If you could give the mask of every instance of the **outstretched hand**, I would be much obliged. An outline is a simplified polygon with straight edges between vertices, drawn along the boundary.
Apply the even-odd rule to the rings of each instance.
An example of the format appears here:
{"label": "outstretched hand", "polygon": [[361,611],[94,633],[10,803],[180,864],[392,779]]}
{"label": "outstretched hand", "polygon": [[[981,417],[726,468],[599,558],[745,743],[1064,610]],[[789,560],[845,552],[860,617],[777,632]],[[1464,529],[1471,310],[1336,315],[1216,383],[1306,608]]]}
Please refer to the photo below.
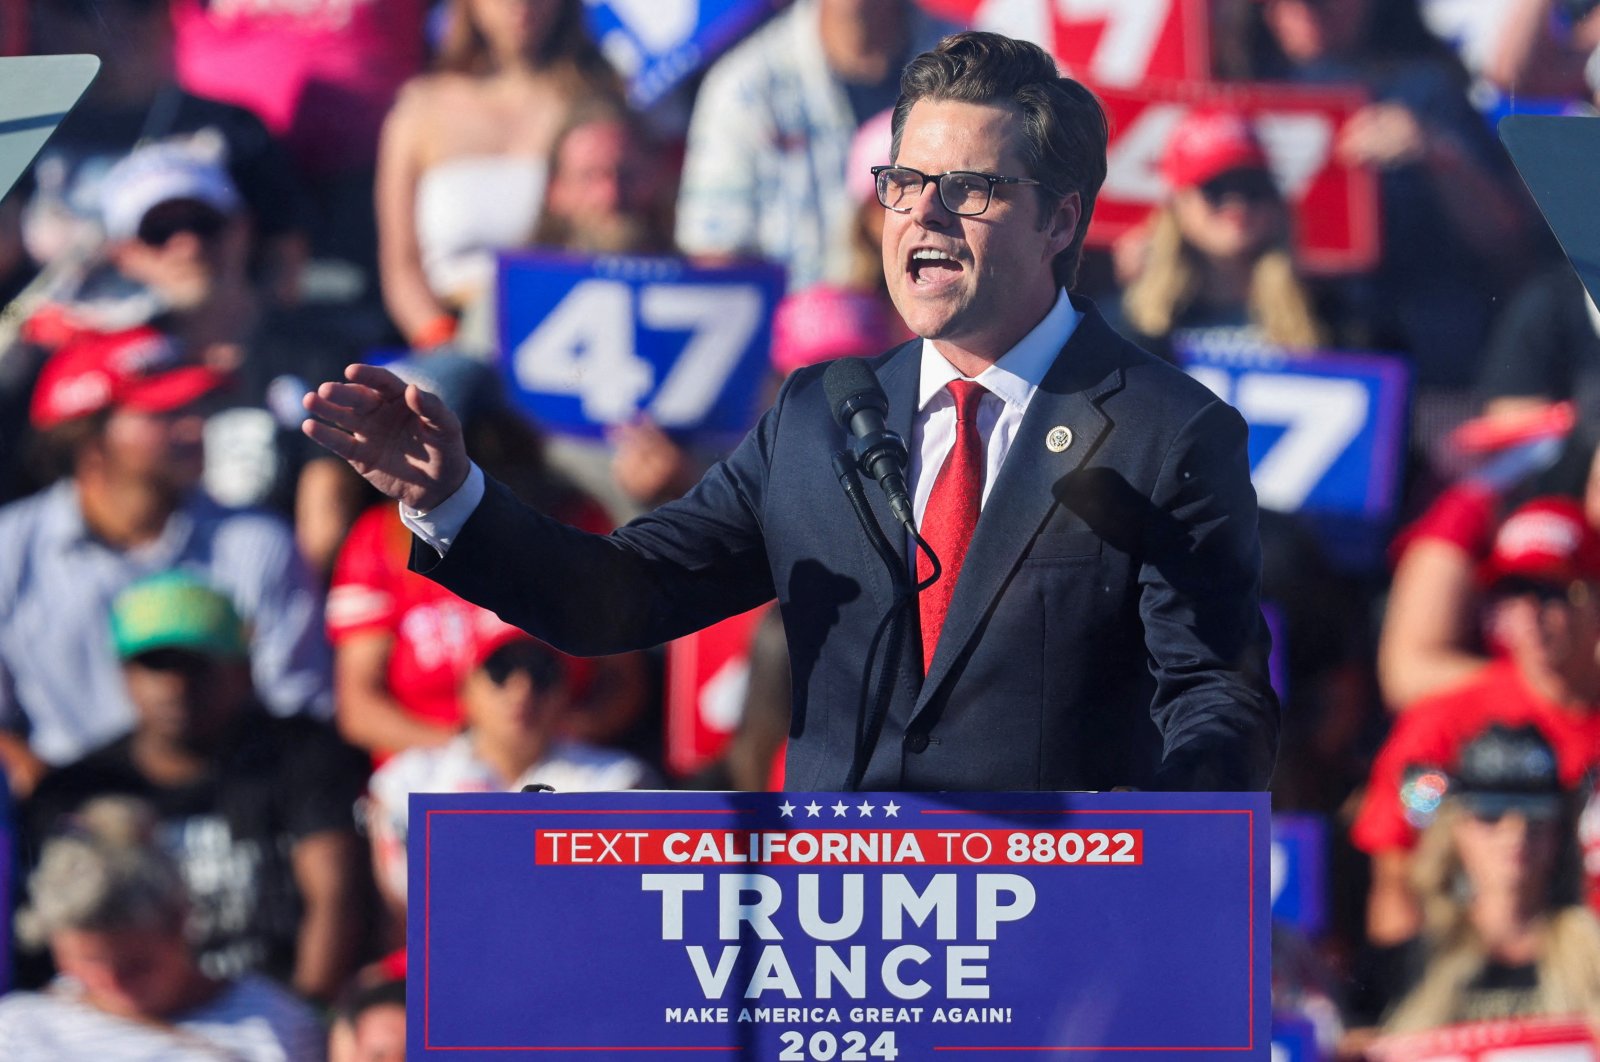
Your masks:
{"label": "outstretched hand", "polygon": [[304,397],[303,404],[312,417],[302,423],[303,434],[345,460],[379,491],[417,510],[432,510],[454,493],[466,479],[470,466],[459,421],[440,398],[380,367],[352,363],[345,371],[346,382],[326,382]]}

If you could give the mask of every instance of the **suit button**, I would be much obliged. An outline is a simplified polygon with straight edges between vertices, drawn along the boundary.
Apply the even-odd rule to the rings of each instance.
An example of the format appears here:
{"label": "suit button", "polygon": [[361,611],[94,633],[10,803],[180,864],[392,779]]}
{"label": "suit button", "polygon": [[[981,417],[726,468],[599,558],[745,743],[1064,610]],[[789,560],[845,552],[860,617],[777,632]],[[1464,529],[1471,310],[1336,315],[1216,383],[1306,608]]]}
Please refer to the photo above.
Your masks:
{"label": "suit button", "polygon": [[925,733],[915,732],[906,735],[903,742],[903,748],[912,753],[923,753],[929,745],[929,738]]}

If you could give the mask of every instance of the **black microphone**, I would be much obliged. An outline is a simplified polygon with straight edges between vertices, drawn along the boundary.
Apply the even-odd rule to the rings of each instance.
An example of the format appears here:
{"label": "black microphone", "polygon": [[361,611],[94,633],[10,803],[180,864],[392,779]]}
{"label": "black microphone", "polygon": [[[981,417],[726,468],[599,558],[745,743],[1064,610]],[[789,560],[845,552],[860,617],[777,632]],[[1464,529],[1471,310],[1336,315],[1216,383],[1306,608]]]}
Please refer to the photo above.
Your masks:
{"label": "black microphone", "polygon": [[860,467],[875,479],[886,494],[893,516],[903,524],[914,529],[913,508],[905,478],[907,450],[901,436],[885,427],[885,417],[888,411],[888,399],[872,370],[861,360],[847,357],[832,363],[825,372],[822,382],[826,398],[837,422],[852,438],[852,448]]}

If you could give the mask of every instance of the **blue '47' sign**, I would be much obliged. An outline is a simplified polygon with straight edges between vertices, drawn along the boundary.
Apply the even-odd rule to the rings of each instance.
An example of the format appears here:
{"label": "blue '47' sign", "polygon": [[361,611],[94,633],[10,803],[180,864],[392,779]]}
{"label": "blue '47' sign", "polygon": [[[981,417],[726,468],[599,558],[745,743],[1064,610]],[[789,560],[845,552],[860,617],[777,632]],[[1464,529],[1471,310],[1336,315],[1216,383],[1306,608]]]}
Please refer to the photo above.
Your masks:
{"label": "blue '47' sign", "polygon": [[1262,507],[1282,512],[1305,511],[1383,522],[1392,515],[1403,455],[1408,373],[1398,359],[1378,355],[1330,354],[1290,357],[1246,356],[1183,351],[1181,357],[1188,372],[1237,409],[1250,427],[1249,450],[1253,481]]}
{"label": "blue '47' sign", "polygon": [[509,388],[518,402],[544,426],[570,434],[598,437],[609,427],[644,414],[666,430],[715,436],[737,436],[752,424],[769,365],[771,317],[784,288],[781,269],[760,265],[704,269],[673,258],[607,257],[592,259],[545,254],[507,255],[500,260],[500,346]]}

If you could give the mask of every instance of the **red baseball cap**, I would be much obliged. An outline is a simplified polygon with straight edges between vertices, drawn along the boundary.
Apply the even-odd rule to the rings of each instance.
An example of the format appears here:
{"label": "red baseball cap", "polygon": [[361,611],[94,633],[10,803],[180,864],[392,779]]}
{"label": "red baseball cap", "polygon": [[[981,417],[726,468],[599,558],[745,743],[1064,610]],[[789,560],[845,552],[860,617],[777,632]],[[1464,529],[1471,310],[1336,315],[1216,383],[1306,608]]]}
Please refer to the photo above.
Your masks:
{"label": "red baseball cap", "polygon": [[1179,122],[1170,136],[1159,168],[1170,185],[1176,189],[1196,187],[1228,171],[1238,169],[1270,170],[1266,154],[1250,121],[1237,111],[1200,108],[1189,111]]}
{"label": "red baseball cap", "polygon": [[156,413],[178,409],[222,386],[227,375],[186,359],[174,340],[153,328],[142,326],[118,332],[82,332],[70,339],[44,365],[31,398],[30,419],[37,428],[46,428],[110,408]]}
{"label": "red baseball cap", "polygon": [[502,620],[491,611],[480,609],[473,614],[467,644],[459,664],[462,679],[484,667],[495,653],[509,645],[526,645],[532,654],[526,660],[537,664],[540,678],[547,682],[557,681],[565,672],[561,655],[551,647],[521,629]]}
{"label": "red baseball cap", "polygon": [[1562,584],[1580,580],[1600,580],[1600,536],[1589,524],[1578,501],[1565,497],[1552,496],[1535,499],[1521,506],[1504,520],[1496,534],[1490,555],[1479,569],[1483,584],[1490,587],[1507,579],[1520,579],[1543,583]]}

